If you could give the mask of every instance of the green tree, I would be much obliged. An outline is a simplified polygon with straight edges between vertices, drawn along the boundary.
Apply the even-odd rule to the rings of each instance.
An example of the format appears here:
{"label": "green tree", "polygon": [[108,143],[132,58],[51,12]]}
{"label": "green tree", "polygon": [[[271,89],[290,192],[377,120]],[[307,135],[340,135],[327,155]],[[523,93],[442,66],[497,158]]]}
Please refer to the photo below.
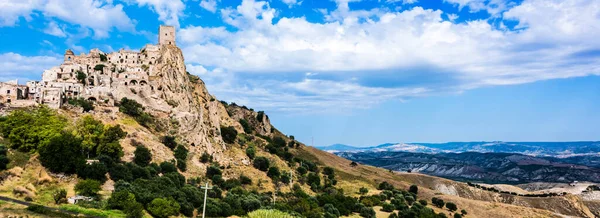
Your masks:
{"label": "green tree", "polygon": [[361,187],[359,190],[359,192],[362,196],[363,195],[367,194],[369,190],[365,187]]}
{"label": "green tree", "polygon": [[414,193],[416,196],[418,193],[418,186],[413,184],[413,186],[412,184],[409,188],[409,192]]}
{"label": "green tree", "polygon": [[57,189],[59,190],[55,190],[52,194],[55,204],[59,204],[62,203],[67,202],[67,198],[66,200],[67,195],[67,191],[64,189]]}
{"label": "green tree", "polygon": [[240,175],[239,180],[240,181],[242,185],[251,185],[252,183],[252,181],[250,177],[244,175]]}
{"label": "green tree", "polygon": [[123,113],[129,115],[133,117],[138,117],[142,115],[144,109],[143,109],[142,105],[135,101],[127,98],[122,98],[119,105],[119,111]]}
{"label": "green tree", "polygon": [[83,155],[82,156],[81,140],[70,133],[65,132],[60,135],[51,139],[49,143],[40,147],[39,152],[39,158],[42,165],[51,171],[57,173],[75,173],[78,166],[79,166],[85,162]]}
{"label": "green tree", "polygon": [[231,126],[227,127],[221,126],[221,134],[224,141],[225,142],[229,144],[233,144],[234,143],[238,133],[237,132],[234,127]]}
{"label": "green tree", "polygon": [[175,216],[179,214],[180,207],[179,203],[172,199],[160,198],[156,198],[149,203],[147,207],[148,211],[151,214],[156,217],[161,218],[167,218],[170,216]]}
{"label": "green tree", "polygon": [[78,182],[75,186],[75,192],[81,195],[86,196],[94,197],[98,195],[98,193],[101,189],[101,184],[99,181],[90,179],[85,179],[87,180],[82,180]]}
{"label": "green tree", "polygon": [[461,213],[463,216],[468,214],[466,210],[464,208],[463,210],[462,208]]}
{"label": "green tree", "polygon": [[201,155],[200,160],[202,163],[206,163],[211,162],[212,159],[211,155],[209,155],[206,151]]}
{"label": "green tree", "polygon": [[76,79],[81,83],[85,85],[86,84],[86,80],[87,76],[86,74],[79,70],[77,72]]}
{"label": "green tree", "polygon": [[152,159],[152,155],[149,149],[142,145],[138,145],[137,147],[136,145],[136,150],[134,152],[134,163],[140,166],[144,167],[149,165]]}
{"label": "green tree", "polygon": [[432,204],[439,208],[443,208],[445,204],[444,200],[442,199],[438,199],[440,198],[433,197],[431,201],[432,201]]}
{"label": "green tree", "polygon": [[60,116],[53,110],[43,105],[42,107],[30,110],[16,110],[11,113],[0,121],[0,132],[3,137],[11,142],[11,148],[26,152],[38,149],[39,147],[48,143],[53,138],[60,135],[67,124],[65,117]]}
{"label": "green tree", "polygon": [[387,212],[393,212],[395,210],[395,206],[391,204],[387,203],[384,203],[382,207],[382,211]]}
{"label": "green tree", "polygon": [[257,169],[261,170],[262,171],[266,171],[269,169],[270,165],[270,161],[265,157],[256,157],[253,162],[253,166]]}
{"label": "green tree", "polygon": [[81,138],[81,146],[86,152],[89,157],[91,152],[95,152],[97,147],[100,143],[102,139],[104,132],[104,126],[102,122],[94,119],[91,115],[86,115],[81,118],[77,123],[75,129],[76,134],[78,138]]}
{"label": "green tree", "polygon": [[122,190],[118,191],[114,191],[111,195],[107,202],[107,207],[110,209],[114,209],[121,210],[125,209],[126,205],[131,203],[136,202],[135,195],[126,190]]}
{"label": "green tree", "polygon": [[455,203],[451,202],[447,202],[445,206],[446,206],[447,210],[448,208],[449,210],[454,212],[455,211],[458,209]]}
{"label": "green tree", "polygon": [[246,119],[240,119],[239,122],[243,128],[244,132],[248,134],[252,134],[252,129],[250,125]]}
{"label": "green tree", "polygon": [[106,176],[105,176],[108,170],[104,163],[98,162],[90,164],[84,164],[79,166],[77,173],[78,176],[84,179],[91,179],[103,182],[106,181]]}
{"label": "green tree", "polygon": [[251,160],[255,158],[256,152],[256,148],[254,146],[250,146],[246,149],[246,153],[247,155]]}
{"label": "green tree", "polygon": [[464,216],[460,215],[462,214],[456,213],[452,216],[455,218],[461,218]]}
{"label": "green tree", "polygon": [[274,180],[275,181],[279,180],[281,174],[278,167],[274,166],[268,168],[267,176]]}

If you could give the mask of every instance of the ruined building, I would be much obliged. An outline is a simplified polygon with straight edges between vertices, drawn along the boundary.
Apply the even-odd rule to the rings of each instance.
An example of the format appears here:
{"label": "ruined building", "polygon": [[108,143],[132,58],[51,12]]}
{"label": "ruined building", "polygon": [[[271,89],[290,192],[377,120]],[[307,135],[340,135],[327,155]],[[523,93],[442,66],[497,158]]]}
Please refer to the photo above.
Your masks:
{"label": "ruined building", "polygon": [[134,94],[145,94],[152,98],[155,88],[159,89],[162,87],[153,87],[149,82],[157,72],[157,62],[159,57],[161,46],[175,46],[175,28],[171,26],[159,26],[159,45],[149,44],[139,51],[130,51],[122,49],[116,52],[106,53],[94,48],[87,54],[75,55],[73,51],[67,50],[64,55],[64,62],[59,66],[54,67],[43,72],[41,81],[31,81],[22,86],[15,82],[0,83],[0,104],[15,106],[17,100],[23,103],[28,102],[47,105],[52,108],[59,108],[71,98],[82,98],[102,104],[112,105],[121,98]]}

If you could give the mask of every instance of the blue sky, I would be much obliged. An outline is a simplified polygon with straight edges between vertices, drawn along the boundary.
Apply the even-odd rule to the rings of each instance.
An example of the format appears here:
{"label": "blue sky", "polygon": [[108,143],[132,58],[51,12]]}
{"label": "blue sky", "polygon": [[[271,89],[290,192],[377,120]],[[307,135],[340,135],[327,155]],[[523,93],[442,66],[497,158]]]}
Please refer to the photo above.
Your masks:
{"label": "blue sky", "polygon": [[156,43],[158,24],[177,26],[177,43],[184,53],[188,71],[201,77],[207,84],[209,91],[221,99],[268,112],[275,126],[307,143],[314,137],[316,145],[343,143],[355,145],[372,145],[387,142],[432,142],[485,140],[536,141],[600,140],[598,126],[600,106],[600,1],[586,0],[274,0],[267,1],[250,0],[1,0],[0,6],[0,64],[0,80],[19,79],[23,81],[40,78],[44,69],[60,64],[64,51],[69,48],[78,53],[98,48],[108,53],[122,48],[139,49],[149,43]]}

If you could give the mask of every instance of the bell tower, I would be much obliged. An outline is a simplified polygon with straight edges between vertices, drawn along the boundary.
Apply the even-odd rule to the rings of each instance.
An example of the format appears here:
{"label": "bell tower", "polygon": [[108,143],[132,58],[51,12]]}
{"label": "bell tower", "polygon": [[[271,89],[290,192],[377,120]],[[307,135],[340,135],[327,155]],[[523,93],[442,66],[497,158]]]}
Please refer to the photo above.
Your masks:
{"label": "bell tower", "polygon": [[159,28],[159,45],[171,45],[175,46],[175,27],[171,26],[167,26],[161,25]]}

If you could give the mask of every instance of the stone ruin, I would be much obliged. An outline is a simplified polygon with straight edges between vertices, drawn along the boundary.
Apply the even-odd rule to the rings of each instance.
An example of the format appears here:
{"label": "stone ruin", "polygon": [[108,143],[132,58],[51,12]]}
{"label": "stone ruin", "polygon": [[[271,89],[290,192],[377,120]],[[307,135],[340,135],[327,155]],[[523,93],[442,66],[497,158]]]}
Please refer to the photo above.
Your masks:
{"label": "stone ruin", "polygon": [[69,48],[64,55],[64,62],[59,66],[54,67],[43,72],[41,81],[30,81],[23,85],[19,85],[18,81],[0,82],[0,104],[12,107],[29,106],[37,104],[43,104],[55,109],[59,108],[71,98],[80,98],[111,106],[122,97],[128,97],[139,92],[148,95],[143,97],[158,98],[159,93],[155,91],[163,87],[154,87],[150,82],[159,70],[157,66],[160,58],[161,46],[175,46],[175,28],[171,26],[159,26],[159,45],[148,44],[139,51],[131,51],[122,49],[116,52],[106,53],[94,48],[87,54],[76,55]]}

